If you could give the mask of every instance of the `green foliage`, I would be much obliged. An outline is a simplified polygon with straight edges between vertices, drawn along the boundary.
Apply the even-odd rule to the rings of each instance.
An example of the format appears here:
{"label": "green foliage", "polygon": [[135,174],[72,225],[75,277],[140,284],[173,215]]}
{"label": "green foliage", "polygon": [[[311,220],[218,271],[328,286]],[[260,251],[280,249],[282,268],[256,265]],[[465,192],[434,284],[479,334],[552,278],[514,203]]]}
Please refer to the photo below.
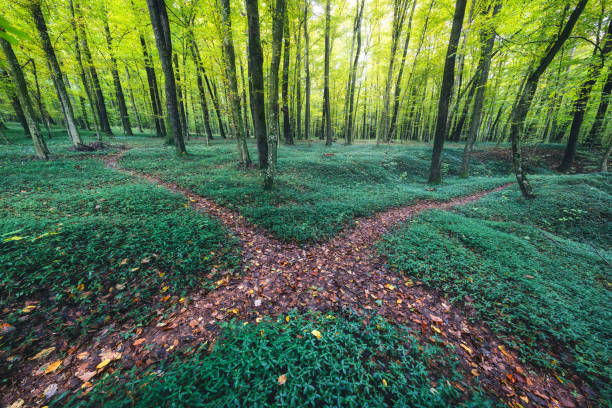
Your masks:
{"label": "green foliage", "polygon": [[[437,211],[428,212],[385,237],[378,249],[389,257],[388,262],[391,268],[420,280],[426,285],[441,290],[454,302],[471,304],[477,315],[525,358],[543,366],[555,367],[553,358],[561,359],[561,369],[571,367],[593,382],[604,396],[608,396],[609,388],[604,385],[612,380],[609,340],[612,330],[611,295],[609,289],[611,252],[609,248],[609,235],[601,235],[604,229],[609,232],[611,196],[595,186],[609,191],[610,175],[597,174],[589,176],[561,176],[538,181],[539,198],[526,203],[516,188],[490,195],[481,201],[461,208],[459,214]],[[570,196],[576,209],[570,226],[558,219],[566,215],[558,210],[569,204]],[[570,240],[566,233],[575,234],[584,242]],[[608,249],[596,250],[594,244]],[[492,222],[483,217],[502,220]],[[541,226],[548,228],[551,232],[544,231]]]}
{"label": "green foliage", "polygon": [[[102,162],[90,159],[79,160],[31,161],[0,161],[0,216],[3,220],[0,226],[0,308],[4,309],[3,320],[17,327],[17,337],[4,339],[2,346],[11,347],[11,342],[24,340],[19,336],[37,338],[46,335],[46,330],[69,330],[74,334],[100,325],[108,318],[145,320],[160,306],[152,302],[158,293],[175,301],[193,288],[209,287],[222,274],[231,272],[237,263],[237,254],[234,250],[235,242],[218,223],[187,207],[187,201],[180,195],[146,183],[134,182],[118,172],[105,168]],[[22,311],[26,301],[35,303],[37,307],[26,314]],[[45,327],[30,331],[25,328],[45,320]]]}
{"label": "green foliage", "polygon": [[[466,406],[493,406],[478,390],[464,396],[452,383],[461,382],[465,388],[461,375],[455,370],[456,360],[444,354],[447,350],[431,345],[420,344],[407,328],[394,326],[379,317],[364,318],[348,312],[337,315],[309,314],[305,316],[289,315],[289,321],[280,316],[277,321],[266,317],[260,324],[233,322],[226,325],[220,339],[210,354],[201,349],[174,361],[166,362],[138,378],[132,373],[121,373],[116,376],[108,376],[81,401],[71,401],[73,406],[138,407],[163,406],[233,407],[246,406],[270,407],[281,406],[325,406],[370,407],[393,406],[444,407],[462,402]],[[279,384],[280,375],[286,375],[286,383]],[[320,339],[313,335],[313,329],[320,332]]]}
{"label": "green foliage", "polygon": [[494,161],[485,163],[475,159],[473,165],[475,177],[464,179],[457,177],[461,154],[461,149],[447,149],[444,163],[445,183],[432,190],[424,181],[432,150],[426,147],[356,145],[325,148],[321,144],[288,146],[280,146],[278,172],[274,191],[263,192],[260,171],[240,169],[236,166],[237,156],[234,144],[215,144],[207,147],[200,143],[190,145],[188,157],[178,157],[165,148],[146,148],[130,150],[121,160],[122,166],[139,171],[156,174],[165,180],[174,182],[199,194],[213,199],[220,204],[238,210],[254,225],[264,228],[283,240],[300,242],[320,240],[331,237],[357,217],[366,216],[393,206],[407,205],[419,199],[442,200],[497,186],[511,180],[507,172],[499,172],[500,163]]}

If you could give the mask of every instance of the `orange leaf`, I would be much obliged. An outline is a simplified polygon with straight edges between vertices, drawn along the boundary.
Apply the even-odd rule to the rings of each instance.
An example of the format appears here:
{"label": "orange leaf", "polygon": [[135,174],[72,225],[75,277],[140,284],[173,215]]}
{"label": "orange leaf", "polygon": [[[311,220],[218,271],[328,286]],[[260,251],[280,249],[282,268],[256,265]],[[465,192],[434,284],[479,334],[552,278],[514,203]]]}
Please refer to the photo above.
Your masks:
{"label": "orange leaf", "polygon": [[287,379],[286,374],[283,374],[278,377],[278,384],[280,385],[284,385],[286,383]]}
{"label": "orange leaf", "polygon": [[45,370],[45,374],[53,373],[54,372],[58,369],[61,364],[62,360],[58,360],[47,366],[47,367]]}

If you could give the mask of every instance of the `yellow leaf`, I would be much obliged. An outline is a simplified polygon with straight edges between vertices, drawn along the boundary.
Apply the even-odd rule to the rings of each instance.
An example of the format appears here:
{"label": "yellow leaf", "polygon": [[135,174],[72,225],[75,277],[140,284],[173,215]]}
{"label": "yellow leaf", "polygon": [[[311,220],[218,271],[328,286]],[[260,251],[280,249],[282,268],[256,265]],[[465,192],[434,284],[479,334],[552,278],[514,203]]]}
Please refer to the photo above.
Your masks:
{"label": "yellow leaf", "polygon": [[181,303],[185,302],[186,298],[184,297],[182,297],[179,299],[179,303]]}
{"label": "yellow leaf", "polygon": [[388,383],[387,382],[383,377],[382,382],[383,386],[386,387],[388,386]]}
{"label": "yellow leaf", "polygon": [[131,272],[135,272],[139,270],[141,268],[137,267],[135,267],[131,269]]}
{"label": "yellow leaf", "polygon": [[286,320],[287,323],[290,322],[290,316],[286,316],[285,320]]}
{"label": "yellow leaf", "polygon": [[287,378],[285,374],[283,374],[278,377],[278,384],[280,385],[284,385],[286,382]]}
{"label": "yellow leaf", "polygon": [[18,236],[13,236],[15,237],[10,237],[3,240],[3,242],[18,241],[24,239],[24,237]]}
{"label": "yellow leaf", "polygon": [[498,345],[498,349],[505,355],[510,358],[512,358],[512,354],[511,356],[505,349],[503,345]]}
{"label": "yellow leaf", "polygon": [[47,366],[47,367],[45,370],[45,374],[53,373],[54,372],[58,369],[61,364],[62,360],[58,360]]}
{"label": "yellow leaf", "polygon": [[472,375],[476,377],[479,376],[479,372],[475,369],[472,369],[471,371]]}
{"label": "yellow leaf", "polygon": [[262,317],[258,317],[255,319],[256,323],[260,323],[263,319]]}
{"label": "yellow leaf", "polygon": [[170,288],[168,286],[164,286],[163,288],[162,286],[161,292],[164,293]]}
{"label": "yellow leaf", "polygon": [[395,285],[388,283],[384,285],[385,287],[386,288],[390,290],[395,290],[396,286],[395,288]]}
{"label": "yellow leaf", "polygon": [[45,357],[54,351],[55,351],[56,348],[54,347],[50,347],[42,350],[34,356],[28,359],[31,360],[35,360],[40,359]]}
{"label": "yellow leaf", "polygon": [[460,346],[471,355],[472,353],[472,349],[465,345],[466,344],[461,343]]}
{"label": "yellow leaf", "polygon": [[111,361],[111,359],[106,359],[104,360],[98,364],[96,368],[98,369],[102,369],[108,365]]}
{"label": "yellow leaf", "polygon": [[402,299],[398,298],[396,302],[398,305],[401,304],[402,304]]}
{"label": "yellow leaf", "polygon": [[431,325],[431,327],[436,333],[441,334],[442,334],[441,330],[435,326],[433,325]]}
{"label": "yellow leaf", "polygon": [[318,330],[314,329],[311,331],[311,335],[312,334],[318,339],[320,339],[322,337],[320,332]]}
{"label": "yellow leaf", "polygon": [[229,308],[228,313],[232,313],[236,315],[240,312],[239,311],[237,308],[232,308],[234,309],[230,309]]}
{"label": "yellow leaf", "polygon": [[122,260],[119,264],[121,267],[121,265],[125,265],[128,261],[128,259],[126,258]]}
{"label": "yellow leaf", "polygon": [[22,408],[24,405],[25,401],[23,399],[19,399],[15,401],[7,408]]}
{"label": "yellow leaf", "polygon": [[35,305],[29,305],[22,309],[23,314],[24,313],[28,313],[38,307]]}
{"label": "yellow leaf", "polygon": [[77,285],[77,290],[82,291],[83,291],[85,287],[83,283],[79,283],[81,284]]}

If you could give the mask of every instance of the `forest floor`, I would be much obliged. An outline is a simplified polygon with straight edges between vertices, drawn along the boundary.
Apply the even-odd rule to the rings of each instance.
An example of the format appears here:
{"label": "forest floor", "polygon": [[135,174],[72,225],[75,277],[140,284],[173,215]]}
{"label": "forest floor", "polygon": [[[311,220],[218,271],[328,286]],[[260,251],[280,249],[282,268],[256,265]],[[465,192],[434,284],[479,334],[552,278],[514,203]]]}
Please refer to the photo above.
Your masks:
{"label": "forest floor", "polygon": [[[401,405],[446,406],[460,403],[470,406],[583,406],[609,403],[610,278],[612,185],[609,173],[556,175],[549,166],[559,147],[543,146],[528,157],[538,199],[523,201],[509,176],[510,165],[501,147],[485,146],[476,154],[471,179],[456,178],[461,149],[451,147],[445,151],[445,182],[433,188],[422,182],[430,149],[426,146],[322,146],[316,143],[280,148],[278,187],[271,193],[261,193],[260,172],[236,167],[233,143],[190,141],[188,157],[178,157],[158,139],[134,137],[111,141],[116,147],[90,153],[70,152],[65,142],[50,141],[55,160],[46,164],[29,159],[27,139],[0,151],[2,222],[0,241],[1,280],[0,399],[3,404],[93,406],[145,406],[200,403],[213,406],[298,404],[362,406]],[[582,151],[575,172],[593,171],[597,159]]]}

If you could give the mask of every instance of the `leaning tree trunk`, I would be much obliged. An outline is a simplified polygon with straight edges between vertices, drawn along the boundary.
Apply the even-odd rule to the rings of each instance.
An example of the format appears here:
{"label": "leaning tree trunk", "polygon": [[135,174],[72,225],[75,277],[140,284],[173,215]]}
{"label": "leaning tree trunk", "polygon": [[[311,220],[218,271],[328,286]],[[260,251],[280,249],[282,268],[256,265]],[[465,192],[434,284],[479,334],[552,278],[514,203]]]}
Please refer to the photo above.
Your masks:
{"label": "leaning tree trunk", "polygon": [[290,37],[287,17],[285,17],[284,30],[283,62],[282,75],[282,108],[281,108],[283,115],[283,132],[286,144],[290,146],[294,144],[291,126],[288,101],[289,83],[290,46]]}
{"label": "leaning tree trunk", "polygon": [[272,37],[272,53],[269,77],[269,82],[268,99],[269,111],[268,122],[269,126],[268,143],[268,164],[264,178],[264,189],[268,190],[272,189],[276,170],[277,156],[277,149],[279,137],[279,105],[278,101],[279,71],[280,62],[284,20],[285,20],[286,4],[285,0],[276,0],[276,6],[273,18]]}
{"label": "leaning tree trunk", "polygon": [[437,120],[429,176],[429,183],[437,183],[441,182],[441,171],[442,151],[444,142],[446,135],[446,124],[448,115],[449,105],[454,79],[454,73],[456,53],[464,17],[467,0],[457,0],[445,62],[438,106]]}
{"label": "leaning tree trunk", "polygon": [[157,82],[155,72],[153,65],[152,59],[149,53],[146,41],[143,35],[140,35],[140,39],[145,65],[145,70],[148,83],[152,109],[153,113],[157,137],[165,137],[166,131],[161,107],[161,103],[157,89]]}
{"label": "leaning tree trunk", "polygon": [[24,131],[25,136],[31,136],[29,126],[26,118],[19,98],[15,92],[9,92],[13,95],[10,96],[12,106],[16,116],[17,121],[19,122]]}
{"label": "leaning tree trunk", "polygon": [[126,64],[125,69],[125,70],[127,81],[127,85],[128,91],[130,98],[130,100],[134,114],[137,120],[137,124],[139,133],[143,133],[143,129],[141,120],[136,103],[134,98],[129,71],[129,70]]}
{"label": "leaning tree trunk", "polygon": [[602,129],[609,102],[612,96],[612,64],[610,64],[608,68],[607,77],[601,92],[600,102],[598,108],[593,125],[587,138],[586,144],[589,146],[596,147],[601,146],[602,142]]}
{"label": "leaning tree trunk", "polygon": [[258,0],[246,0],[246,8],[248,24],[248,64],[250,88],[251,111],[258,153],[258,163],[260,169],[265,169],[267,165],[268,150],[266,130],[265,99],[264,88],[263,65],[263,53],[260,38],[260,27],[258,5]]}
{"label": "leaning tree trunk", "polygon": [[147,3],[155,37],[159,55],[165,80],[165,90],[167,114],[170,126],[170,132],[166,138],[167,143],[175,144],[178,154],[186,154],[178,108],[176,87],[172,64],[172,47],[168,16],[164,0],[147,0]]}
{"label": "leaning tree trunk", "polygon": [[50,124],[49,115],[44,105],[41,93],[40,88],[36,66],[35,62],[33,59],[29,61],[32,63],[33,73],[36,89],[36,98],[40,116],[45,126],[48,138],[51,138]]}
{"label": "leaning tree trunk", "polygon": [[71,139],[74,146],[78,146],[82,145],[82,140],[75,121],[72,105],[70,101],[68,93],[65,86],[62,72],[49,37],[47,27],[41,8],[40,0],[34,0],[29,4],[29,9],[37,29],[41,42],[42,48],[44,52],[51,71],[52,78],[58,94],[58,97],[66,125],[68,134]]}
{"label": "leaning tree trunk", "polygon": [[[486,27],[481,30],[480,35],[481,45],[482,43],[481,53],[477,69],[477,73],[478,77],[475,83],[476,89],[477,87],[470,125],[469,134],[464,149],[460,173],[461,177],[468,177],[471,154],[474,143],[477,138],[482,116],[485,89],[489,73],[493,47],[495,42],[495,37],[493,29]],[[496,1],[492,14],[492,18],[498,13],[501,8],[501,1]]]}
{"label": "leaning tree trunk", "polygon": [[117,63],[115,56],[112,49],[112,39],[106,15],[103,19],[107,45],[111,63],[111,72],[113,79],[117,101],[123,129],[125,135],[132,136],[133,134],[130,122],[126,103],[122,86],[118,72]]}
{"label": "leaning tree trunk", "polygon": [[196,67],[196,79],[199,93],[201,109],[202,111],[204,122],[207,140],[213,140],[212,132],[211,128],[210,123],[209,113],[207,104],[205,90],[203,85],[202,74],[202,66],[193,38],[190,38],[190,46],[193,60]]}
{"label": "leaning tree trunk", "polygon": [[232,35],[230,7],[230,0],[221,0],[221,5],[220,9],[222,17],[222,28],[225,68],[229,90],[229,99],[233,125],[239,154],[242,165],[246,167],[251,166],[251,161],[246,142],[243,119],[241,113],[241,103],[237,80],[236,69],[235,53]]}
{"label": "leaning tree trunk", "polygon": [[34,145],[36,156],[41,159],[47,160],[49,152],[39,127],[36,121],[36,116],[30,99],[22,70],[10,44],[6,39],[0,37],[0,43],[6,57],[11,75],[15,84],[15,92],[23,111],[23,115]]}
{"label": "leaning tree trunk", "polygon": [[596,61],[592,63],[589,69],[587,80],[581,85],[573,110],[573,117],[570,132],[563,159],[558,169],[560,171],[567,171],[574,159],[580,130],[584,117],[591,91],[598,78],[606,57],[612,49],[612,19],[610,19],[609,25],[607,30],[605,44],[601,51],[600,58],[597,58],[596,49],[594,53],[594,57]]}
{"label": "leaning tree trunk", "polygon": [[330,49],[330,22],[331,18],[330,11],[330,0],[327,0],[325,12],[326,17],[325,22],[325,47],[324,70],[324,83],[323,106],[325,117],[324,127],[326,142],[326,146],[330,146],[332,142],[331,114],[330,107],[329,80]]}
{"label": "leaning tree trunk", "polygon": [[576,22],[584,9],[588,0],[579,0],[561,33],[548,49],[546,54],[540,61],[538,65],[528,76],[526,80],[522,91],[518,98],[517,102],[514,106],[510,115],[510,124],[511,122],[510,134],[512,146],[513,160],[513,166],[518,184],[524,197],[529,198],[534,198],[533,190],[526,177],[522,164],[520,141],[524,126],[525,118],[528,112],[536,90],[540,77],[552,61],[564,43],[570,35]]}
{"label": "leaning tree trunk", "polygon": [[305,98],[304,102],[305,106],[304,119],[304,134],[305,140],[309,140],[310,136],[311,119],[310,106],[311,86],[309,62],[309,48],[308,21],[308,0],[304,0],[304,37],[305,41],[304,56],[305,86]]}

